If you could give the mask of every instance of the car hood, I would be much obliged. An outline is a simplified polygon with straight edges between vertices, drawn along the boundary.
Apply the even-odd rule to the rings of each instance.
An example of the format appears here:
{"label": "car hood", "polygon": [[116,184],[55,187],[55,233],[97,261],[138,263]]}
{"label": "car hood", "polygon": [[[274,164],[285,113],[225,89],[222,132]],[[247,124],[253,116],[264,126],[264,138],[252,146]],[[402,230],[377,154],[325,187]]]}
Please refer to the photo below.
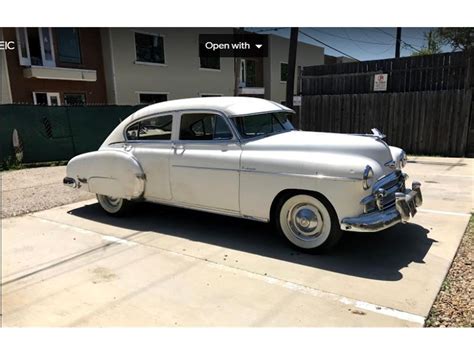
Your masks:
{"label": "car hood", "polygon": [[283,151],[301,151],[305,152],[312,151],[323,153],[342,154],[364,156],[373,159],[382,165],[392,160],[392,155],[389,146],[383,141],[371,135],[360,135],[333,133],[298,131],[287,132],[249,141],[243,145],[243,150],[260,150]]}

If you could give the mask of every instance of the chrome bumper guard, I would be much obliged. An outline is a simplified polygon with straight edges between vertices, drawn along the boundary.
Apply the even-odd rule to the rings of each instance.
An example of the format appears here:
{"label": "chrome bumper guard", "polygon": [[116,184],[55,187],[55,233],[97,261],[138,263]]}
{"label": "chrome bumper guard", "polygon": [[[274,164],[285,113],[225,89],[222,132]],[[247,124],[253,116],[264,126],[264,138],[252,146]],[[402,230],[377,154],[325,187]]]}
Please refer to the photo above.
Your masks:
{"label": "chrome bumper guard", "polygon": [[74,179],[70,177],[65,177],[63,180],[63,184],[66,186],[73,188],[77,188],[78,186],[78,184],[75,179]]}
{"label": "chrome bumper guard", "polygon": [[342,230],[361,232],[376,232],[390,227],[400,222],[405,223],[416,214],[417,210],[416,208],[422,205],[423,200],[421,190],[421,184],[418,182],[412,182],[412,189],[407,189],[403,192],[395,192],[395,205],[390,208],[360,215],[356,217],[343,218],[341,225]]}

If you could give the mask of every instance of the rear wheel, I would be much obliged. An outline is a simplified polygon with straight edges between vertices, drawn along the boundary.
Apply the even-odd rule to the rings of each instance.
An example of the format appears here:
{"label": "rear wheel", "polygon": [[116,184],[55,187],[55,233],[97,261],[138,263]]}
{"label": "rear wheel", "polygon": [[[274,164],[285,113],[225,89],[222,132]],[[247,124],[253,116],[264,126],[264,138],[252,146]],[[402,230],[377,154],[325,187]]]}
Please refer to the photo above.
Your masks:
{"label": "rear wheel", "polygon": [[126,213],[130,209],[131,201],[121,198],[97,194],[96,196],[98,201],[100,205],[104,211],[111,215],[122,215]]}
{"label": "rear wheel", "polygon": [[325,200],[309,194],[295,194],[281,198],[276,209],[276,215],[274,219],[276,226],[280,233],[294,246],[299,249],[309,252],[321,252],[329,250],[335,246],[339,240],[342,234],[338,221],[337,216],[332,206]]}

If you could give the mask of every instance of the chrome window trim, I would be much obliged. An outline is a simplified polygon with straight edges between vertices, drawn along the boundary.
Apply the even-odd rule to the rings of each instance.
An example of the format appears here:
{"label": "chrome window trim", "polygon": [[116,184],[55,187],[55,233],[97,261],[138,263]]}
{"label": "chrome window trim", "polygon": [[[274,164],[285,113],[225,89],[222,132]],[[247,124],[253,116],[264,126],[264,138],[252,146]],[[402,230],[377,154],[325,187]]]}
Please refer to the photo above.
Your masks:
{"label": "chrome window trim", "polygon": [[[229,117],[223,112],[218,110],[208,109],[188,109],[186,110],[181,110],[175,111],[177,116],[176,118],[177,122],[176,127],[177,133],[176,131],[177,138],[172,140],[174,143],[181,144],[214,145],[219,145],[240,144],[240,140],[234,128],[231,124]],[[181,140],[179,137],[181,125],[181,119],[184,114],[194,114],[192,113],[201,114],[217,114],[223,118],[232,135],[232,139],[228,139],[196,140]]]}
{"label": "chrome window trim", "polygon": [[[172,142],[173,130],[173,124],[175,119],[174,112],[170,111],[166,113],[154,114],[149,115],[138,118],[127,124],[124,128],[122,133],[124,138],[124,142],[120,142],[121,143],[136,143],[151,142],[155,143],[158,142],[163,143]],[[142,121],[153,118],[161,117],[163,116],[172,116],[171,126],[172,124],[171,138],[166,140],[158,140],[154,139],[146,140],[131,140],[127,138],[127,134],[126,133],[129,128],[135,124],[136,124]],[[111,145],[118,142],[113,142],[115,143],[108,144]]]}
{"label": "chrome window trim", "polygon": [[[255,140],[265,138],[264,136],[258,136],[249,138],[243,137],[242,136],[236,126],[233,120],[234,117],[238,117],[253,116],[266,114],[283,112],[296,114],[293,110],[289,110],[281,109],[279,110],[273,110],[242,115],[233,115],[228,117],[233,129],[237,132],[239,139],[242,143],[244,143]],[[283,131],[277,134],[290,132],[297,129],[293,127],[293,129],[289,131]]]}

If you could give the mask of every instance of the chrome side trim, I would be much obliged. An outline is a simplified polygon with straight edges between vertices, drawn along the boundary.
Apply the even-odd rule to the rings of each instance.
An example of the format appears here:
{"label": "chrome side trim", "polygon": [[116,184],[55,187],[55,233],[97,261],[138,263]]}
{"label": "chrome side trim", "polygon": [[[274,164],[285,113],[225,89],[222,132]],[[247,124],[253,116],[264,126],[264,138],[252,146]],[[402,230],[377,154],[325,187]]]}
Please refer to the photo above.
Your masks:
{"label": "chrome side trim", "polygon": [[176,164],[171,167],[185,168],[196,169],[219,170],[224,171],[233,171],[245,173],[264,174],[281,176],[298,177],[310,178],[319,179],[325,179],[339,181],[349,181],[353,182],[363,180],[359,177],[343,177],[322,175],[317,173],[313,175],[309,174],[305,174],[284,172],[273,172],[261,171],[253,170],[256,168],[244,167],[241,169],[232,169],[211,167],[207,167],[184,165],[180,165]]}
{"label": "chrome side trim", "polygon": [[208,170],[227,171],[232,171],[238,172],[242,171],[239,169],[223,168],[209,167],[195,166],[185,165],[173,164],[172,167],[181,168],[186,168],[204,170]]}

